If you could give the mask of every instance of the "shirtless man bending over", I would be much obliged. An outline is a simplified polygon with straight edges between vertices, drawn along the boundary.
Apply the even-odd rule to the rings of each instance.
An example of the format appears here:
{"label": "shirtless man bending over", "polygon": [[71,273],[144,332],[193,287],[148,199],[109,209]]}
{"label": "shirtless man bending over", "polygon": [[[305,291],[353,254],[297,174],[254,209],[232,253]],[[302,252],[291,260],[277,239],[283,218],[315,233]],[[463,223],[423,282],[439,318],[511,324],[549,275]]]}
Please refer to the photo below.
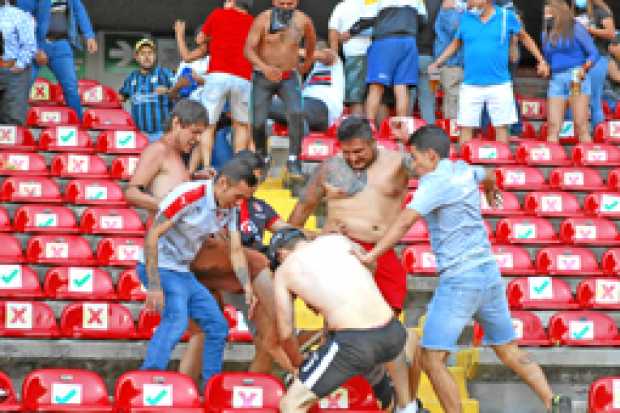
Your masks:
{"label": "shirtless man bending over", "polygon": [[[275,274],[275,293],[278,329],[282,345],[295,366],[299,368],[299,373],[281,401],[280,409],[283,413],[304,412],[317,400],[330,394],[350,378],[357,375],[365,375],[371,384],[382,409],[389,409],[393,398],[393,392],[382,365],[395,358],[403,350],[407,333],[376,286],[371,273],[356,259],[351,250],[359,247],[342,235],[324,235],[309,243],[299,229],[283,229],[272,238],[269,255],[274,265],[281,263]],[[293,331],[293,296],[298,296],[325,318],[329,332],[324,344],[304,360],[299,352],[299,346]]]}
{"label": "shirtless man bending over", "polygon": [[[259,14],[254,21],[246,41],[245,56],[254,67],[252,83],[252,129],[256,151],[264,157],[268,168],[270,160],[267,154],[267,145],[265,127],[272,98],[276,94],[282,99],[287,109],[290,148],[287,166],[290,178],[299,181],[303,176],[299,159],[303,134],[304,117],[302,106],[301,83],[300,75],[306,74],[312,66],[316,40],[316,35],[313,23],[307,15],[297,9],[298,0],[273,0],[274,7]],[[307,57],[303,64],[299,64],[299,49],[303,38]]]}

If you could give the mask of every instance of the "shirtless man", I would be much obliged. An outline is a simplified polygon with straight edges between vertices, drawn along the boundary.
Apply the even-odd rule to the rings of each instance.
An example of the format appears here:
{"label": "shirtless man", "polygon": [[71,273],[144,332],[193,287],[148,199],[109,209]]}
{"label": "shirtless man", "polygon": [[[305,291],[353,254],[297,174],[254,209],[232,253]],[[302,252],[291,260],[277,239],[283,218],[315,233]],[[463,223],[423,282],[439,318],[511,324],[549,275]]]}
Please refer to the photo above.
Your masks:
{"label": "shirtless man", "polygon": [[[351,250],[359,247],[342,235],[324,235],[309,243],[299,229],[280,230],[272,239],[269,254],[274,266],[282,262],[275,274],[275,291],[278,331],[282,345],[295,366],[299,368],[298,375],[281,401],[280,409],[283,413],[304,412],[317,400],[330,394],[350,378],[357,375],[365,375],[371,384],[382,409],[389,409],[393,398],[393,391],[382,365],[396,357],[403,351],[406,339],[406,331],[380,293],[370,272],[351,254]],[[299,352],[299,345],[293,331],[293,296],[298,296],[325,318],[329,332],[323,345],[304,360]]]}
{"label": "shirtless man", "polygon": [[[252,83],[252,123],[253,135],[256,151],[265,158],[268,168],[270,160],[267,151],[265,124],[273,95],[277,94],[284,102],[287,109],[289,137],[290,144],[287,165],[289,176],[292,180],[301,180],[303,176],[299,159],[303,134],[303,117],[300,75],[306,74],[312,66],[316,40],[316,35],[313,23],[307,15],[297,9],[298,0],[273,0],[273,8],[263,12],[255,18],[246,41],[245,56],[254,67]],[[303,64],[299,64],[299,49],[303,38],[307,55]]]}
{"label": "shirtless man", "polygon": [[[327,213],[324,232],[342,232],[365,249],[370,250],[383,235],[401,211],[407,192],[409,179],[412,174],[411,157],[395,151],[378,149],[369,123],[365,118],[350,116],[342,122],[338,130],[338,136],[342,154],[327,160],[317,169],[307,185],[289,219],[289,223],[301,229],[310,215],[324,198],[327,203]],[[390,250],[380,258],[374,275],[376,283],[384,298],[397,314],[402,311],[407,292],[406,273],[394,250]],[[414,359],[412,377],[415,377],[410,390],[404,354],[389,368],[396,387],[398,406],[403,408],[410,403],[417,389],[417,382],[419,375],[419,364]]]}

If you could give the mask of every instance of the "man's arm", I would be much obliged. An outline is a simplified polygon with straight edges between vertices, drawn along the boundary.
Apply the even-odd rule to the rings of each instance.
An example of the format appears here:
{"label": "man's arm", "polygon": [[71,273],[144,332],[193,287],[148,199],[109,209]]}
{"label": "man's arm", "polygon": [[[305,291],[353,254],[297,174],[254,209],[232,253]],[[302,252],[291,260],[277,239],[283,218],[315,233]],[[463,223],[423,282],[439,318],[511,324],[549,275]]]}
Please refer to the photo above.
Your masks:
{"label": "man's arm", "polygon": [[614,59],[610,59],[609,64],[609,69],[608,73],[609,77],[613,82],[620,83],[620,68],[617,63]]}
{"label": "man's arm", "polygon": [[498,204],[502,202],[501,192],[497,186],[495,168],[489,168],[485,170],[484,177],[480,182],[488,204],[490,207],[498,206]]}
{"label": "man's arm", "polygon": [[196,49],[190,51],[186,44],[185,37],[185,29],[186,25],[184,21],[180,20],[176,20],[174,27],[176,40],[181,60],[187,62],[191,62],[199,59],[203,57],[207,54],[208,48],[208,43],[205,42],[200,44]]}
{"label": "man's arm", "polygon": [[85,39],[90,40],[95,38],[95,34],[88,14],[81,0],[78,0],[74,2],[76,17],[79,28]]}
{"label": "man's arm", "polygon": [[550,69],[548,64],[539,49],[535,42],[527,32],[522,28],[518,34],[519,39],[523,45],[536,59],[538,63],[537,70],[540,76],[548,77],[550,73]]}
{"label": "man's arm", "polygon": [[328,32],[328,38],[329,46],[331,50],[338,54],[339,51],[340,35],[337,30],[333,29],[329,29]]}
{"label": "man's arm", "polygon": [[158,211],[159,200],[146,192],[146,188],[150,185],[157,174],[160,170],[162,160],[166,150],[162,145],[155,144],[147,147],[140,157],[136,170],[125,191],[125,198],[129,204],[152,211]]}
{"label": "man's arm", "polygon": [[150,228],[145,238],[144,248],[146,272],[148,277],[148,284],[146,304],[146,308],[149,310],[159,311],[163,309],[164,303],[164,297],[160,282],[158,267],[158,239],[173,226],[173,221],[169,220],[161,215]]}
{"label": "man's arm", "polygon": [[298,228],[302,228],[309,217],[315,210],[323,198],[325,194],[323,183],[326,166],[325,161],[321,166],[316,169],[303,191],[288,220],[289,224]]}
{"label": "man's arm", "polygon": [[280,344],[286,354],[295,368],[299,367],[303,362],[303,358],[299,351],[299,344],[297,338],[294,333],[294,313],[293,298],[288,290],[287,281],[290,263],[285,263],[275,272],[274,287],[274,296],[275,302],[277,327]]}
{"label": "man's arm", "polygon": [[434,72],[459,50],[462,45],[462,40],[455,38],[446,48],[441,55],[437,58],[433,64],[429,66],[429,72]]}
{"label": "man's arm", "polygon": [[243,249],[241,234],[238,230],[233,231],[229,231],[230,243],[230,257],[233,270],[239,282],[242,286],[245,292],[246,298],[246,302],[248,305],[252,304],[253,297],[253,293],[247,261]]}
{"label": "man's arm", "polygon": [[309,71],[312,66],[314,62],[314,54],[316,47],[316,34],[314,25],[311,19],[306,15],[304,15],[305,20],[304,29],[304,39],[305,51],[306,53],[304,63],[301,68],[301,73],[305,74]]}
{"label": "man's arm", "polygon": [[588,30],[591,35],[608,40],[613,40],[616,35],[616,30],[614,20],[611,16],[606,18],[601,21],[603,28],[589,27]]}
{"label": "man's arm", "polygon": [[267,14],[267,12],[263,12],[257,17],[254,20],[247,37],[244,49],[244,55],[253,66],[261,71],[265,71],[268,66],[265,62],[263,62],[258,53],[258,47],[260,43],[265,25]]}

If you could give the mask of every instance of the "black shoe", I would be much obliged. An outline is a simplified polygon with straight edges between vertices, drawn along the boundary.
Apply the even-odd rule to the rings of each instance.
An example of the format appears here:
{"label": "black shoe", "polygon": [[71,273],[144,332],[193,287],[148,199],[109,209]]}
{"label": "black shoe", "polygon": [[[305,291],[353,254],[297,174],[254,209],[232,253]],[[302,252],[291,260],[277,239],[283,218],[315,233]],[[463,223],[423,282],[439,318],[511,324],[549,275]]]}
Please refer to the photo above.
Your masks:
{"label": "black shoe", "polygon": [[570,397],[563,395],[554,395],[552,401],[551,413],[572,413],[573,409],[572,408],[572,401]]}
{"label": "black shoe", "polygon": [[431,413],[428,409],[424,408],[422,401],[419,399],[416,400],[418,409],[418,413]]}
{"label": "black shoe", "polygon": [[298,160],[291,160],[287,161],[287,171],[289,180],[294,181],[303,181],[304,177],[301,166],[301,162]]}

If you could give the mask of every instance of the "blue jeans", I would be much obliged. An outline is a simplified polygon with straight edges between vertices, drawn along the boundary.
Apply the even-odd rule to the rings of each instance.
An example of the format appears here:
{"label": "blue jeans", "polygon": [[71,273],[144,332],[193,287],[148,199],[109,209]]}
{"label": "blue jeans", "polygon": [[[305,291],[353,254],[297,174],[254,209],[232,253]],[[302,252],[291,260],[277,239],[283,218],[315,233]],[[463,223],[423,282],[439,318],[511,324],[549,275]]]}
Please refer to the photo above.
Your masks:
{"label": "blue jeans", "polygon": [[435,106],[436,100],[430,84],[430,77],[428,73],[428,67],[433,61],[432,56],[420,55],[418,59],[419,67],[419,74],[417,86],[410,89],[411,96],[409,113],[413,113],[413,107],[417,99],[422,118],[430,125],[435,124]]}
{"label": "blue jeans", "polygon": [[[62,87],[65,100],[68,106],[74,109],[80,120],[82,119],[82,108],[78,91],[78,81],[74,63],[73,49],[67,40],[60,40],[50,42],[46,40],[41,43],[40,47],[48,56],[49,61],[48,66]],[[33,69],[33,80],[37,77],[40,67],[34,64]]]}
{"label": "blue jeans", "polygon": [[212,150],[212,158],[211,165],[218,171],[229,161],[233,158],[234,154],[231,142],[231,127],[227,126],[216,131],[215,134],[214,144]]}
{"label": "blue jeans", "polygon": [[602,105],[602,101],[604,86],[608,70],[608,57],[602,55],[589,72],[591,84],[591,94],[590,101],[592,130],[600,123],[604,122],[605,118]]}
{"label": "blue jeans", "polygon": [[[164,297],[164,307],[161,316],[161,321],[148,345],[145,359],[141,367],[142,370],[166,370],[172,351],[185,332],[190,318],[196,322],[206,334],[203,354],[202,377],[205,383],[215,374],[221,371],[224,351],[229,329],[227,321],[223,315],[216,301],[207,289],[189,272],[178,272],[163,268],[159,268],[160,279]],[[147,288],[148,280],[144,265],[138,263],[137,272],[142,284]]]}

